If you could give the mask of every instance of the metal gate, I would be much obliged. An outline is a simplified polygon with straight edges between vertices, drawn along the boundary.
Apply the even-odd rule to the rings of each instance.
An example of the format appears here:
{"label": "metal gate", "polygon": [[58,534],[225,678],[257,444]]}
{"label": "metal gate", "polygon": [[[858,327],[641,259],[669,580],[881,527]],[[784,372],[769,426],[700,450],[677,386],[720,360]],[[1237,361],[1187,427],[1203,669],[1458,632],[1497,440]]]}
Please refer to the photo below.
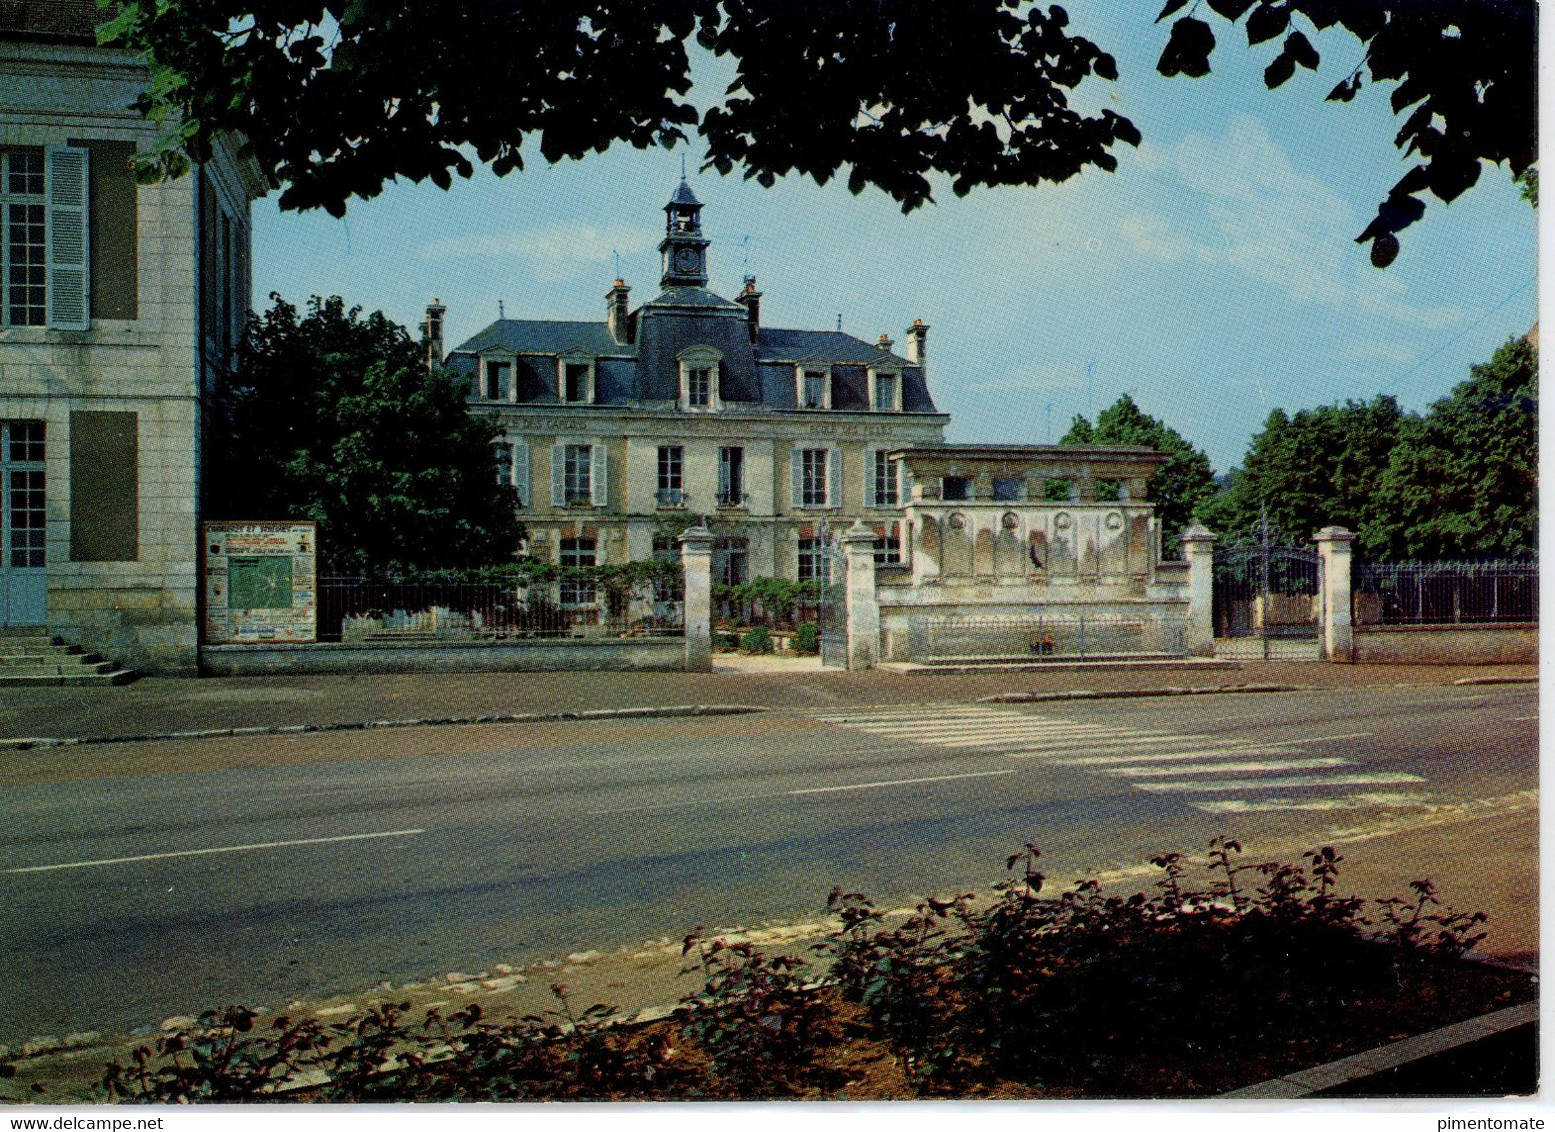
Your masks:
{"label": "metal gate", "polygon": [[846,668],[848,659],[846,559],[839,545],[829,537],[821,542],[820,555],[819,645],[821,662],[824,666]]}
{"label": "metal gate", "polygon": [[1275,544],[1266,530],[1259,542],[1233,544],[1215,553],[1213,598],[1216,656],[1244,659],[1285,660],[1320,660],[1319,639],[1323,596],[1321,556],[1308,546]]}

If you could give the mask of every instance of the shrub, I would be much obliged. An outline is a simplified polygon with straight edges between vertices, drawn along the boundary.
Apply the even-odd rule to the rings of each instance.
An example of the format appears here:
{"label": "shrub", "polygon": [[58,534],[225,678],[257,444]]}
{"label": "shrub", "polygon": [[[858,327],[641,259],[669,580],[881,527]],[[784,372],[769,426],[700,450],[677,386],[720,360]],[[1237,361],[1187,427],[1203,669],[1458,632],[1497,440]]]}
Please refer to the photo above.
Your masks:
{"label": "shrub", "polygon": [[721,632],[715,635],[715,644],[719,647],[733,650],[740,648],[740,635],[736,632]]}
{"label": "shrub", "polygon": [[813,622],[803,622],[796,630],[791,641],[791,650],[797,653],[811,655],[819,653],[819,633],[818,626]]}
{"label": "shrub", "polygon": [[747,654],[757,654],[772,653],[774,646],[770,631],[764,626],[758,626],[746,632],[739,641],[741,651]]}

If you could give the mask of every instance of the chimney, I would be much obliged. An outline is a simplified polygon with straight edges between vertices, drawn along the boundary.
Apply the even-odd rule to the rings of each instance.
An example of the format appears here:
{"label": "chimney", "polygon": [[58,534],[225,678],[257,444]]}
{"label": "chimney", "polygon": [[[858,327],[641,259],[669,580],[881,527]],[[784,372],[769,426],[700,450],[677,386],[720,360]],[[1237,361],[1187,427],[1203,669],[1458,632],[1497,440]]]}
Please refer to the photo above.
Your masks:
{"label": "chimney", "polygon": [[613,339],[618,343],[628,343],[630,330],[629,323],[628,300],[630,289],[619,277],[607,294],[607,327]]}
{"label": "chimney", "polygon": [[749,340],[754,344],[758,337],[760,322],[760,302],[762,294],[756,287],[756,278],[752,276],[745,276],[743,289],[736,301],[746,308],[748,317]]}
{"label": "chimney", "polygon": [[894,345],[893,341],[887,334],[883,334],[878,338],[877,347],[884,352],[890,353]]}
{"label": "chimney", "polygon": [[929,328],[921,319],[915,319],[913,323],[907,330],[907,338],[906,357],[921,368],[926,368],[926,341]]}
{"label": "chimney", "polygon": [[447,308],[435,296],[426,309],[426,319],[423,324],[427,353],[428,370],[438,369],[444,362],[444,316]]}

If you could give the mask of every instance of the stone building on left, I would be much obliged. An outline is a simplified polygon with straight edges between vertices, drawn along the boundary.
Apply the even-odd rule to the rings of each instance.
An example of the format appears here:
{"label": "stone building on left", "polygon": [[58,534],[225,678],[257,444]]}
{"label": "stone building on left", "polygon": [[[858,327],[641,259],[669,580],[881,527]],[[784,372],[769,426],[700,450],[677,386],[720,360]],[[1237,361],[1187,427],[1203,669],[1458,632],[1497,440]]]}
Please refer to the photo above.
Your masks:
{"label": "stone building on left", "polygon": [[143,671],[193,673],[198,660],[198,539],[202,408],[215,377],[228,363],[250,305],[250,203],[268,188],[257,164],[222,145],[206,165],[175,181],[137,186],[128,162],[135,151],[150,148],[154,129],[131,106],[149,75],[132,53],[95,45],[95,0],[0,3],[0,468],[0,628],[39,626],[63,640]]}

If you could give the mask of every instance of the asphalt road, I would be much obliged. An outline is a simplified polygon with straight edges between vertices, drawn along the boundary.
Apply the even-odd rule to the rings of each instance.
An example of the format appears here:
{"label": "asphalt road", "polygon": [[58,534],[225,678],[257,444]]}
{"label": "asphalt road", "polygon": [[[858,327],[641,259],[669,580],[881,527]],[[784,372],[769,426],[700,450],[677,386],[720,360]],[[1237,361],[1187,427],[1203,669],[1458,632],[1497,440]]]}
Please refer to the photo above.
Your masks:
{"label": "asphalt road", "polygon": [[0,1042],[85,1029],[119,1030],[231,1002],[268,1006],[456,969],[468,970],[714,928],[815,917],[833,883],[867,892],[889,905],[924,893],[988,887],[1008,854],[1034,839],[1057,874],[1136,869],[1161,850],[1198,850],[1217,832],[1257,845],[1316,846],[1327,835],[1501,805],[1537,788],[1537,690],[1531,686],[1395,689],[1011,705],[920,705],[690,719],[604,721],[237,739],[54,752],[0,792]]}

